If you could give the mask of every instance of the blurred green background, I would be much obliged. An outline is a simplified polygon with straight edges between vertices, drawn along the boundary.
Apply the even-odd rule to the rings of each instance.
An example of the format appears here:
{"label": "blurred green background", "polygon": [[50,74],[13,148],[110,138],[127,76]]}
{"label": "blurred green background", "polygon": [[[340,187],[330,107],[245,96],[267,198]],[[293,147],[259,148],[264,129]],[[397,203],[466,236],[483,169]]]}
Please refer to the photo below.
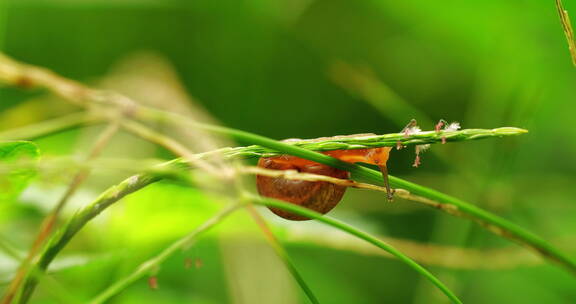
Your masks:
{"label": "blurred green background", "polygon": [[[459,121],[464,128],[490,128],[512,126],[529,129],[530,133],[520,137],[433,146],[424,156],[421,168],[412,168],[413,150],[392,151],[389,165],[391,174],[442,191],[496,213],[528,229],[575,256],[576,226],[575,179],[576,129],[572,121],[576,108],[576,76],[553,1],[489,0],[477,1],[305,0],[181,1],[170,0],[0,0],[0,45],[4,53],[24,62],[45,67],[65,76],[93,85],[123,89],[116,76],[128,65],[132,74],[171,74],[183,84],[183,89],[214,119],[227,126],[275,138],[306,138],[370,132],[379,134],[399,131],[412,118],[418,118],[422,129],[432,129],[436,120]],[[472,223],[407,202],[388,204],[382,194],[351,189],[331,215],[369,231],[416,245],[404,251],[410,256],[417,256],[467,303],[576,303],[576,279],[558,267],[534,258],[530,252],[494,235]],[[54,278],[80,302],[86,301],[173,241],[195,227],[217,210],[212,197],[199,190],[163,182],[127,198],[84,229],[56,262]],[[169,259],[158,272],[159,290],[151,290],[143,279],[113,299],[112,303],[308,303],[246,214],[238,214],[180,255]],[[447,301],[426,280],[398,262],[366,250],[356,243],[344,247],[346,237],[315,223],[292,223],[277,219],[264,210],[295,263],[322,303],[443,303]],[[57,177],[51,180],[39,179],[13,204],[2,207],[0,234],[22,250],[28,248],[43,216],[64,189],[66,179]],[[74,108],[44,92],[2,88],[0,92],[0,128],[4,130],[73,112]],[[99,127],[56,135],[38,141],[44,157],[81,153]],[[170,157],[166,153],[125,134],[106,150],[108,156],[135,157]],[[113,182],[126,177],[116,172],[97,172],[69,206],[68,215]],[[17,264],[0,253],[0,288],[4,287]],[[32,303],[59,303],[50,291],[41,285]],[[469,248],[469,254],[450,256],[445,248]],[[185,259],[198,260],[201,267],[184,268]],[[576,13],[576,4],[566,0],[567,11]],[[466,264],[464,259],[478,256],[478,263]],[[145,65],[156,60],[162,69]]]}

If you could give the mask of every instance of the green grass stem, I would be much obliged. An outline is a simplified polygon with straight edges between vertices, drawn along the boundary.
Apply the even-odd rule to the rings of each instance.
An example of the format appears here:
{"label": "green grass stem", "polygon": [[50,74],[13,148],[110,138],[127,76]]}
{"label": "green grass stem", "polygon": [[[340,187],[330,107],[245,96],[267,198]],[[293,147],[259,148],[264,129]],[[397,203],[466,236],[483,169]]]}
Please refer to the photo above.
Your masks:
{"label": "green grass stem", "polygon": [[314,219],[347,233],[374,245],[384,250],[394,256],[425,277],[433,284],[437,287],[454,303],[462,303],[454,293],[430,272],[407,256],[395,248],[368,233],[354,227],[345,223],[303,207],[288,203],[272,199],[247,194],[252,202],[256,204],[283,209],[306,217]]}

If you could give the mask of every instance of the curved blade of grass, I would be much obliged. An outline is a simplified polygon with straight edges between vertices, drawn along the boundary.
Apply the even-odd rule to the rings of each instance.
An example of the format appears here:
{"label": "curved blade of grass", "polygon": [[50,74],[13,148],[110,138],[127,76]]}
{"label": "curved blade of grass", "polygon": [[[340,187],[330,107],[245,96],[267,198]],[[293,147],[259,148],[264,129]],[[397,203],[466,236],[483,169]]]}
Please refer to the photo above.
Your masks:
{"label": "curved blade of grass", "polygon": [[269,244],[276,253],[280,259],[307,296],[311,303],[316,304],[320,303],[317,298],[300,273],[290,257],[287,252],[271,230],[265,220],[258,212],[253,205],[248,205],[246,209],[252,217],[261,230]]}
{"label": "curved blade of grass", "polygon": [[[450,214],[458,213],[476,222],[493,233],[533,249],[544,257],[556,262],[574,274],[576,274],[576,261],[543,239],[521,227],[507,220],[471,204],[432,189],[409,182],[393,176],[389,176],[390,183],[393,187],[405,189],[412,193],[441,203],[437,208]],[[179,122],[187,121],[189,125],[232,137],[240,142],[258,145],[273,150],[303,158],[344,170],[378,184],[382,183],[382,177],[380,172],[358,165],[345,162],[332,157],[296,146],[244,131],[224,127],[202,124],[183,119],[180,115],[165,112],[157,113],[150,113],[157,117],[161,115],[164,119],[168,115]],[[515,134],[519,134],[517,128],[505,128],[505,132],[509,131]]]}
{"label": "curved blade of grass", "polygon": [[[31,271],[45,271],[56,256],[81,229],[91,220],[104,210],[124,197],[162,179],[162,176],[158,175],[141,174],[132,176],[128,178],[120,183],[109,188],[91,203],[75,213],[67,223],[49,238],[44,249],[40,254],[38,260],[33,263]],[[38,282],[36,278],[32,276],[27,276],[23,285],[19,303],[26,303],[32,294]]]}
{"label": "curved blade of grass", "polygon": [[[176,159],[165,163],[158,167],[161,171],[152,171],[148,173],[136,175],[130,177],[116,185],[109,188],[97,198],[72,216],[68,223],[51,236],[39,258],[31,267],[31,271],[36,272],[45,271],[57,255],[80,230],[91,220],[106,209],[124,197],[149,185],[157,182],[165,178],[179,180],[186,182],[187,178],[174,173],[170,171],[166,172],[162,171],[162,168],[170,167],[181,170],[189,168],[184,164]],[[301,287],[312,303],[318,303],[318,301],[310,288],[299,273],[287,254],[280,252],[281,257],[287,266],[289,271],[293,274],[296,281]],[[38,281],[35,276],[28,276],[24,284],[20,299],[20,303],[26,303],[36,288]]]}
{"label": "curved blade of grass", "polygon": [[237,204],[224,209],[195,229],[190,233],[173,243],[156,256],[144,262],[133,272],[110,286],[92,300],[89,304],[97,304],[105,302],[122,291],[137,280],[149,274],[156,269],[168,258],[189,244],[190,244],[201,235],[225,219],[225,218],[243,205]]}
{"label": "curved blade of grass", "polygon": [[568,45],[569,50],[573,65],[576,66],[576,41],[574,37],[574,33],[569,16],[567,10],[565,10],[561,0],[556,0],[556,5],[560,19],[566,38]]}
{"label": "curved blade of grass", "polygon": [[76,128],[82,126],[86,126],[98,123],[105,120],[101,117],[92,113],[83,111],[52,119],[39,122],[35,124],[21,127],[16,129],[12,129],[0,132],[0,140],[30,139],[29,140],[47,136],[53,134]]}
{"label": "curved blade of grass", "polygon": [[382,147],[410,146],[448,142],[455,142],[509,136],[514,136],[529,133],[525,129],[510,127],[504,127],[492,129],[467,129],[452,131],[422,131],[417,133],[409,134],[402,132],[377,135],[373,134],[361,134],[320,138],[316,139],[301,139],[282,142],[252,133],[240,130],[196,122],[185,116],[179,114],[142,106],[133,114],[138,119],[176,125],[182,127],[186,125],[232,137],[240,142],[248,144],[254,144],[254,146],[231,148],[237,150],[245,155],[253,154],[257,156],[264,154],[277,154],[278,151],[286,153],[289,147],[302,148],[291,150],[296,153],[303,149],[317,151],[326,151],[342,149],[358,149]]}
{"label": "curved blade of grass", "polygon": [[254,204],[262,205],[279,208],[304,216],[311,218],[357,237],[386,251],[396,257],[401,261],[428,279],[437,287],[454,303],[462,303],[454,293],[429,271],[395,248],[380,240],[370,234],[345,223],[321,214],[306,208],[301,207],[296,205],[272,199],[255,196],[250,194],[246,194]]}

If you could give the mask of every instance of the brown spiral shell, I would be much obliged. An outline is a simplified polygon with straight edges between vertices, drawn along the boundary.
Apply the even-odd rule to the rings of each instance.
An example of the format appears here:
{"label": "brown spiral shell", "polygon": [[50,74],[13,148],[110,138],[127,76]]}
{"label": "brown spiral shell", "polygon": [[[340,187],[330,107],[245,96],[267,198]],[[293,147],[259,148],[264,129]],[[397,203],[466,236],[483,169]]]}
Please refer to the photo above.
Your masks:
{"label": "brown spiral shell", "polygon": [[[257,188],[260,195],[277,199],[298,205],[315,211],[324,214],[333,209],[343,197],[347,187],[320,181],[302,181],[285,179],[280,177],[270,177],[257,175]],[[312,161],[289,155],[282,155],[273,157],[261,158],[258,163],[258,167],[274,170],[296,170],[300,172],[322,175],[343,179],[349,178],[349,172],[338,169]],[[391,147],[386,147],[375,148],[323,151],[322,153],[349,163],[362,162],[379,166],[383,174],[384,181],[389,194],[388,199],[391,200],[391,190],[388,183],[386,165]],[[309,218],[291,213],[278,208],[268,208],[279,216],[291,220],[309,220]]]}
{"label": "brown spiral shell", "polygon": [[[277,199],[295,204],[315,211],[324,214],[328,212],[334,208],[342,198],[346,190],[346,187],[337,185],[331,183],[318,181],[307,181],[291,180],[279,177],[270,177],[258,175],[256,179],[257,188],[260,195]],[[349,178],[349,173],[329,166],[292,156],[283,155],[279,156],[266,158],[261,158],[258,163],[259,167],[275,170],[296,170],[300,172],[329,176],[342,179]],[[309,218],[285,211],[278,208],[268,208],[275,214],[285,219],[298,221],[309,220]]]}

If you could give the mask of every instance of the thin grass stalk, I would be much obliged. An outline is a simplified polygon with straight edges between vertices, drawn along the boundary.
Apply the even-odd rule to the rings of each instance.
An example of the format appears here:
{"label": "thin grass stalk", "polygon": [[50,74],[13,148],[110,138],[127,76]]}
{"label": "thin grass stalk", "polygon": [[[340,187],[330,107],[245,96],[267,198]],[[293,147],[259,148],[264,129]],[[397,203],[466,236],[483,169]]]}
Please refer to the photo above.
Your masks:
{"label": "thin grass stalk", "polygon": [[[58,303],[73,304],[78,303],[72,295],[53,278],[37,271],[30,274],[35,276],[39,281],[46,284],[48,292],[56,298],[60,302]],[[17,249],[7,242],[0,237],[0,251],[2,251],[16,261],[23,262],[25,257],[20,254]]]}
{"label": "thin grass stalk", "polygon": [[[92,219],[108,207],[124,197],[162,179],[160,175],[139,174],[141,175],[135,175],[108,189],[91,203],[75,213],[65,225],[52,235],[44,249],[40,254],[38,261],[31,266],[41,272],[45,272],[49,265],[57,255],[76,234],[79,231]],[[38,283],[36,278],[28,276],[22,288],[22,293],[19,303],[27,303],[35,288]]]}
{"label": "thin grass stalk", "polygon": [[[88,176],[90,171],[81,169],[75,175],[69,184],[64,194],[53,209],[44,219],[41,224],[40,230],[35,238],[26,258],[22,262],[1,301],[2,304],[9,304],[17,295],[22,283],[29,274],[30,270],[30,265],[45,242],[52,233],[59,217],[61,211],[67,203],[70,197],[78,190],[80,186]],[[95,158],[99,155],[118,129],[118,124],[115,122],[111,122],[99,135],[86,158],[88,160]]]}
{"label": "thin grass stalk", "polygon": [[257,211],[252,204],[248,204],[246,208],[262,231],[270,245],[275,252],[284,264],[295,280],[301,288],[312,304],[316,304],[320,303],[318,299],[309,285],[300,273],[285,249],[273,233],[262,216]]}
{"label": "thin grass stalk", "polygon": [[[437,287],[454,303],[462,303],[454,293],[431,273],[414,261],[393,247],[372,236],[368,233],[364,232],[349,225],[305,208],[288,203],[256,196],[246,193],[243,200],[247,200],[255,204],[269,206],[279,208],[311,218],[355,236],[372,244],[388,252],[427,278]],[[223,218],[242,205],[236,205],[227,209],[201,226],[185,237],[172,244],[157,256],[143,263],[133,272],[108,288],[97,296],[89,303],[94,304],[102,303],[119,293],[132,283],[148,274],[155,269],[164,261],[187,244],[190,244],[201,233],[207,230],[220,222]]]}
{"label": "thin grass stalk", "polygon": [[380,248],[391,254],[425,277],[440,290],[454,303],[462,303],[454,293],[430,272],[407,256],[395,248],[380,240],[370,234],[345,223],[303,207],[270,198],[265,198],[249,194],[245,194],[254,204],[278,208],[288,211],[310,218],[317,220],[323,223],[355,236]]}
{"label": "thin grass stalk", "polygon": [[572,27],[570,18],[567,10],[565,10],[561,0],[555,0],[556,7],[560,18],[561,23],[568,45],[569,51],[572,61],[573,65],[576,66],[576,41],[574,35],[574,31]]}
{"label": "thin grass stalk", "polygon": [[[437,191],[390,175],[390,184],[394,187],[404,189],[416,195],[424,197],[440,203],[437,208],[450,214],[461,214],[479,224],[483,227],[496,234],[532,249],[544,257],[556,262],[574,274],[576,274],[576,260],[556,248],[543,239],[523,228],[507,220],[466,202]],[[286,154],[292,155],[310,160],[343,170],[348,171],[373,183],[382,184],[382,176],[380,172],[358,165],[344,162],[326,155],[291,144],[277,141],[269,138],[244,131],[224,127],[202,124],[187,120],[182,116],[172,113],[146,110],[146,117],[166,121],[168,117],[172,123],[186,123],[193,126],[231,137],[240,142],[257,145]],[[427,132],[418,139],[410,137],[404,139],[402,145],[412,145],[442,141],[442,135],[431,132]],[[462,132],[453,137],[464,140],[485,138],[494,136],[494,132],[480,132],[473,128],[471,132]],[[527,131],[514,128],[500,128],[495,134],[510,135],[518,135]],[[401,137],[406,135],[400,134],[391,134],[390,138],[402,141]],[[322,141],[309,143],[317,148],[321,149]],[[390,146],[391,142],[384,143]]]}
{"label": "thin grass stalk", "polygon": [[23,139],[31,140],[43,137],[73,129],[83,126],[89,126],[104,121],[104,118],[86,111],[81,112],[75,113],[48,120],[42,121],[38,123],[15,129],[12,129],[0,132],[0,141]]}
{"label": "thin grass stalk", "polygon": [[243,204],[235,204],[226,208],[204,223],[187,235],[173,243],[162,251],[162,252],[153,258],[148,260],[140,265],[136,270],[117,282],[110,286],[88,303],[93,304],[99,304],[105,302],[122,291],[131,284],[144,276],[148,275],[157,268],[168,258],[177,252],[181,250],[198,238],[202,234],[206,232],[222,221],[228,216],[240,208]]}

